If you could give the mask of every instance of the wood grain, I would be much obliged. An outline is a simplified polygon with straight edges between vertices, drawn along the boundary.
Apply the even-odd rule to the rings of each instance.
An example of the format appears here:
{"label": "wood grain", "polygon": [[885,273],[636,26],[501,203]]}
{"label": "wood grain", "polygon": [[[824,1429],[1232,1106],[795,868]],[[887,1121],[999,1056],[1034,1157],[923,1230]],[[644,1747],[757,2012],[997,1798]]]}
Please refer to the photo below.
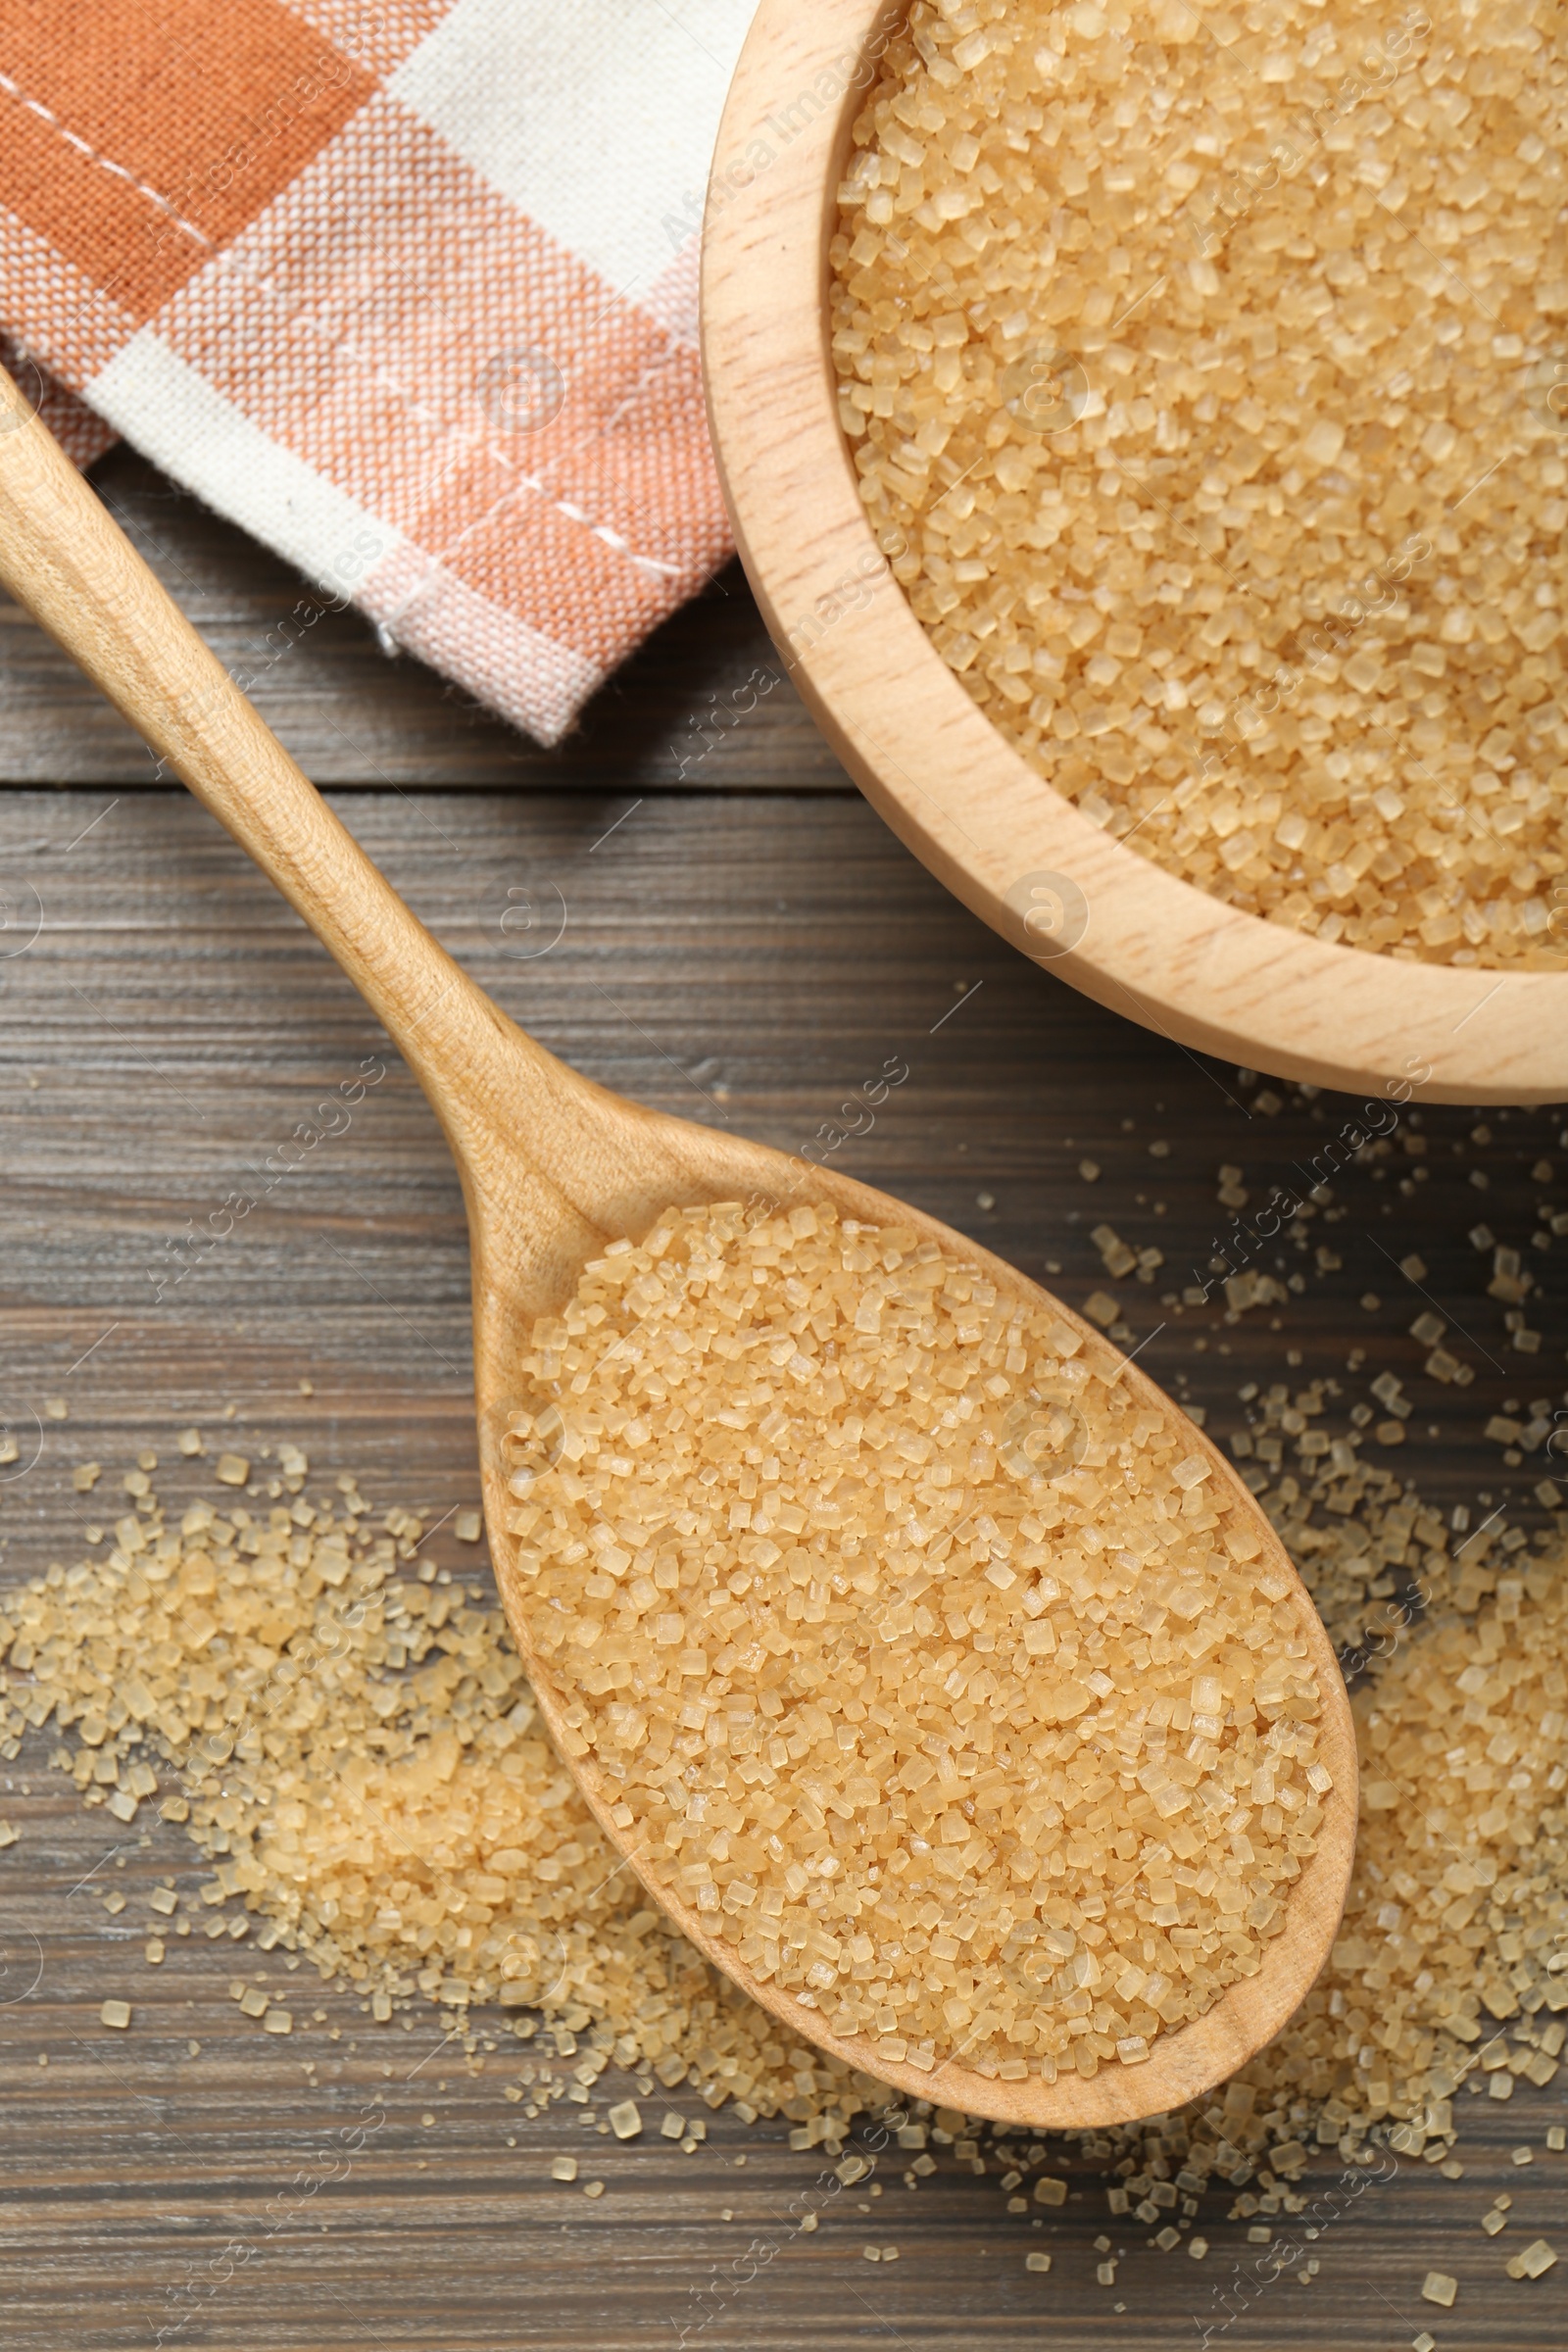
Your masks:
{"label": "wood grain", "polygon": [[[1344,1909],[1355,1840],[1357,1767],[1348,1703],[1325,1631],[1279,1540],[1228,1458],[1200,1435],[1214,1487],[1267,1567],[1286,1581],[1322,1694],[1320,1756],[1332,1789],[1314,1850],[1290,1886],[1282,1930],[1262,1948],[1254,1974],[1233,1983],[1203,2015],[1156,2038],[1139,2068],[1004,2083],[948,2060],[932,2071],[890,2065],[870,2038],[830,2033],[824,2019],[744,1966],[735,1947],[644,1860],[616,1824],[622,1791],[569,1729],[573,1692],[535,1644],[537,1608],[510,1538],[508,1427],[525,1396],[517,1370],[536,1317],[565,1308],[584,1264],[615,1238],[645,1235],[672,1202],[828,1198],[843,1216],[914,1227],[950,1252],[964,1249],[953,1230],[831,1168],[640,1105],[583,1079],[514,1024],[418,921],[285,751],[2,370],[0,374],[0,576],[252,858],[315,933],[385,1027],[427,1097],[455,1158],[468,1219],[474,1324],[474,1384],[486,1518],[509,1621],[547,1727],[606,1834],[692,1942],[770,2013],[831,2053],[918,2098],[1034,2128],[1099,2127],[1167,2110],[1221,2084],[1280,2031],[1320,1973]],[[1158,1413],[1159,1392],[1102,1333],[1001,1260],[979,1251],[975,1261],[1020,1312],[1062,1311],[1102,1381],[1119,1382]]]}
{"label": "wood grain", "polygon": [[[94,465],[89,477],[128,535],[294,757],[318,782],[382,788],[393,785],[654,791],[675,788],[702,791],[844,789],[848,780],[796,695],[787,664],[774,651],[738,564],[731,563],[600,689],[574,732],[553,752],[535,746],[411,656],[386,654],[363,614],[329,605],[284,564],[122,445]],[[156,764],[136,736],[20,608],[0,595],[0,784],[74,782],[133,788],[156,780]]]}
{"label": "wood grain", "polygon": [[[736,73],[720,134],[704,254],[704,361],[716,451],[743,558],[775,639],[798,654],[797,680],[830,743],[897,834],[983,919],[1101,1003],[1185,1044],[1298,1080],[1371,1091],[1402,1086],[1433,1102],[1553,1102],[1568,1096],[1568,972],[1494,972],[1403,962],[1319,941],[1213,900],[1108,836],[1052,787],[991,725],[932,646],[891,574],[868,522],[839,415],[827,345],[826,256],[851,131],[897,12],[884,0],[761,0]],[[1035,884],[1049,916],[1044,937],[1024,928]]]}
{"label": "wood grain", "polygon": [[[627,2352],[672,2338],[700,2288],[760,2239],[779,2253],[695,2342],[765,2352],[886,2344],[1145,2352],[1191,2343],[1250,2248],[1222,2194],[1204,2199],[1205,2265],[1152,2251],[1141,2227],[1109,2218],[1094,2167],[1040,2232],[952,2159],[913,2196],[884,2164],[882,2198],[842,2199],[811,2238],[785,2234],[778,2218],[817,2172],[774,2132],[715,2118],[708,2153],[592,2140],[609,2189],[597,2207],[548,2181],[550,2155],[591,2138],[561,2110],[531,2126],[500,2098],[501,2055],[470,2077],[426,2025],[372,2031],[342,1994],[315,2001],[341,2030],[267,2039],[227,2000],[228,1949],[197,1940],[144,1971],[134,1908],[110,1920],[92,1888],[200,1878],[173,1828],[122,1856],[46,1768],[47,1738],[0,1772],[0,1808],[23,1836],[0,1859],[0,2195],[9,2240],[6,2341],[20,2352],[123,2352],[152,2342],[168,2294],[242,2235],[255,2251],[174,2343],[291,2352],[390,2345],[417,2352]],[[1351,1165],[1335,1182],[1337,1269],[1269,1320],[1161,1305],[1223,1228],[1214,1171],[1238,1163],[1259,1199],[1340,1133],[1354,1104],[1297,1098],[1269,1116],[1227,1067],[1199,1062],[1035,971],[942,892],[856,799],[661,799],[594,848],[623,804],[612,796],[349,794],[337,806],[423,921],[550,1050],[616,1091],[793,1149],[892,1053],[911,1062],[911,1080],[841,1159],[1081,1301],[1106,1279],[1089,1230],[1102,1219],[1168,1258],[1155,1288],[1119,1286],[1146,1364],[1229,1432],[1243,1381],[1339,1376],[1352,1343],[1419,1398],[1400,1466],[1441,1502],[1526,1500],[1535,1471],[1506,1472],[1479,1429],[1508,1398],[1560,1384],[1568,1317],[1548,1295],[1541,1359],[1511,1359],[1468,1230],[1484,1162],[1488,1220],[1526,1248],[1560,1119],[1495,1114],[1485,1152],[1461,1110],[1426,1112],[1431,1181],[1401,1194],[1398,1162]],[[356,996],[240,854],[183,794],[144,793],[98,822],[102,792],[0,794],[0,888],[44,903],[36,943],[0,967],[0,1359],[10,1411],[64,1394],[72,1408],[28,1479],[0,1489],[3,1574],[13,1582],[81,1547],[70,1464],[159,1450],[173,1494],[172,1431],[234,1405],[245,1444],[304,1443],[317,1480],[353,1466],[374,1498],[443,1511],[476,1496],[463,1202],[434,1121]],[[1550,2352],[1568,2342],[1561,2268],[1532,2287],[1501,2277],[1509,2243],[1560,2232],[1564,2162],[1542,2151],[1564,2097],[1521,2086],[1507,2109],[1461,2101],[1463,2182],[1407,2164],[1322,2235],[1313,2284],[1283,2278],[1224,2333],[1225,2352],[1398,2352],[1427,2325],[1445,2352]],[[148,1270],[368,1055],[387,1064],[348,1134],[310,1158],[222,1250],[153,1305]],[[1421,1378],[1411,1295],[1388,1261],[1419,1250],[1430,1289],[1487,1351],[1463,1398]],[[267,2206],[372,2093],[389,2116],[364,2160],[314,2197],[306,2224],[272,2231]],[[569,920],[547,955],[519,957],[507,891],[561,892]],[[1477,2218],[1501,2187],[1517,2200],[1502,2239],[1483,2238]],[[103,2034],[96,2010],[113,1993],[139,2004],[128,2035]],[[1419,2301],[1430,2267],[1460,2277],[1453,2313]],[[1099,2233],[1126,2249],[1114,2290],[1095,2283]],[[897,2267],[864,2264],[863,2242],[900,2244]],[[1049,2278],[1024,2272],[1025,2248],[1053,2251]]]}

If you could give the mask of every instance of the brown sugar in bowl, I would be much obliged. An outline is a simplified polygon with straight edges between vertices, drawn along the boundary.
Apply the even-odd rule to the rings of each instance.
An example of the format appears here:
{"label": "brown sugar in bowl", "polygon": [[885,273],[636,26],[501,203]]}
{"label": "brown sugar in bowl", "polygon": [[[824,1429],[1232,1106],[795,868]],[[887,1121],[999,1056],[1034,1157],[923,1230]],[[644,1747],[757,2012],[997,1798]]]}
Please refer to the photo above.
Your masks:
{"label": "brown sugar in bowl", "polygon": [[771,632],[826,738],[892,829],[957,897],[1025,954],[1106,1006],[1189,1047],[1298,1081],[1444,1102],[1535,1103],[1568,1099],[1568,972],[1506,971],[1407,961],[1327,943],[1213,899],[1110,838],[1046,782],[993,726],[938,654],[894,578],[867,519],[839,416],[828,325],[828,255],[854,125],[904,8],[870,0],[761,0],[730,92],[710,187],[704,255],[704,347],[714,443],[744,563]]}

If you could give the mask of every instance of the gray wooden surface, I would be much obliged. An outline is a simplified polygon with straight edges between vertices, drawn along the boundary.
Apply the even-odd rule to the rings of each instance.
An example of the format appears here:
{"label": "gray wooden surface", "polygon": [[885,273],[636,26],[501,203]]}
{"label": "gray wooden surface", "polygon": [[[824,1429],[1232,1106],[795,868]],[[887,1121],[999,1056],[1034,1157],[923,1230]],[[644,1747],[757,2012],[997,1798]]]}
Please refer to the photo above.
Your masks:
{"label": "gray wooden surface", "polygon": [[[911,1072],[843,1163],[971,1232],[1079,1302],[1105,1278],[1089,1230],[1102,1219],[1168,1259],[1154,1287],[1120,1286],[1144,1363],[1227,1432],[1242,1381],[1340,1373],[1351,1344],[1405,1375],[1418,1402],[1405,1462],[1427,1492],[1451,1500],[1528,1489],[1476,1435],[1489,1409],[1561,1385],[1568,1323],[1544,1260],[1544,1354],[1520,1370],[1465,1231],[1478,1214],[1470,1168],[1485,1157],[1489,1222],[1527,1242],[1559,1117],[1493,1114],[1487,1151],[1466,1143],[1475,1114],[1429,1113],[1430,1181],[1354,1168],[1339,1186],[1341,1270],[1238,1324],[1159,1302],[1208,1258],[1219,1164],[1241,1164],[1259,1195],[1315,1152],[1352,1106],[1293,1096],[1270,1117],[1239,1081],[1085,1004],[1017,957],[943,894],[833,775],[805,719],[778,701],[735,728],[702,791],[641,791],[668,756],[669,722],[760,645],[740,585],[674,625],[601,713],[580,746],[549,762],[451,710],[435,683],[380,664],[346,621],[285,658],[272,702],[320,771],[360,784],[338,806],[419,912],[508,1007],[568,1060],[639,1099],[794,1147],[892,1054]],[[377,2032],[341,1993],[297,2003],[339,2025],[264,2037],[226,1998],[227,1952],[194,1937],[153,1973],[100,1890],[199,1876],[179,1830],[161,1825],[121,1851],[47,1763],[47,1736],[0,1770],[0,1811],[23,1835],[0,1858],[0,2204],[8,2236],[3,2343],[19,2352],[122,2352],[151,2344],[188,2281],[218,2281],[170,2343],[287,2352],[380,2346],[438,2352],[674,2346],[702,2289],[760,2238],[779,2251],[691,2342],[708,2352],[1054,2346],[1147,2352],[1193,2344],[1247,2243],[1221,2193],[1205,2200],[1206,2264],[1154,2251],[1139,2225],[1110,2220],[1093,2169],[1040,2232],[952,2159],[914,2195],[886,2167],[881,2197],[846,2195],[812,2237],[790,2234],[781,2217],[817,2169],[776,2131],[717,2118],[706,2151],[594,2139],[599,2204],[549,2180],[550,2155],[586,2137],[572,2110],[528,2124],[502,2097],[504,2052],[468,2073],[430,2018]],[[7,772],[35,782],[0,796],[0,1414],[20,1422],[56,1395],[71,1404],[28,1476],[0,1487],[0,1577],[15,1582],[80,1548],[74,1460],[120,1463],[230,1406],[249,1446],[296,1438],[318,1475],[355,1467],[373,1498],[444,1509],[474,1495],[462,1203],[431,1118],[396,1057],[354,1120],[186,1282],[153,1298],[170,1247],[382,1040],[348,986],[224,837],[180,794],[160,788],[16,618],[0,642]],[[1565,2265],[1534,2286],[1501,2276],[1509,2244],[1563,2231],[1564,2163],[1543,2149],[1565,2099],[1524,2087],[1506,2110],[1463,2101],[1462,2182],[1408,2165],[1323,2236],[1312,2285],[1285,2278],[1212,2343],[1394,2352],[1429,2328],[1442,2350],[1565,2345]],[[204,626],[247,630],[279,593],[275,566],[169,499]],[[1482,1344],[1480,1379],[1462,1398],[1421,1380],[1410,1299],[1389,1262],[1417,1248],[1432,1290]],[[276,2227],[277,2196],[369,2099],[388,2117],[364,2153]],[[370,726],[389,790],[366,761],[331,766],[330,743]],[[163,492],[123,457],[104,470],[147,514]],[[1432,2266],[1460,2277],[1452,2313],[1419,2300]],[[1114,2290],[1095,2282],[1100,2231],[1126,2249]],[[1494,2242],[1478,2218],[1505,2183],[1516,2222]],[[98,2027],[106,1995],[135,1997],[129,2034]],[[897,2267],[864,2263],[865,2242],[899,2244]],[[1046,2245],[1054,2271],[1026,2273],[1024,2251]]]}

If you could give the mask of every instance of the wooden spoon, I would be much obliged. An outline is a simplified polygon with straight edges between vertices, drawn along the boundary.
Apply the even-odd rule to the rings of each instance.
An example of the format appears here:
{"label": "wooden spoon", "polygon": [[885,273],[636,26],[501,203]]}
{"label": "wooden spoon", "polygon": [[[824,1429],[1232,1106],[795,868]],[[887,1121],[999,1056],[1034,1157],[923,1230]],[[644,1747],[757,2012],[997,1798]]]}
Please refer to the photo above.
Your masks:
{"label": "wooden spoon", "polygon": [[[503,1442],[533,1319],[565,1303],[583,1266],[611,1238],[643,1236],[667,1205],[760,1196],[780,1201],[828,1198],[845,1215],[912,1227],[988,1274],[1003,1298],[1047,1303],[1080,1333],[1088,1360],[1168,1413],[1176,1408],[1098,1333],[1001,1261],[929,1217],[838,1174],[628,1102],[564,1067],[513,1024],[422,927],[281,748],[4,374],[0,374],[0,576],[282,892],[363,994],[419,1080],[446,1134],[462,1182],[470,1227],[478,1432],[491,1546],[510,1623],[558,1747],[564,1700],[531,1642],[526,1598],[512,1557]],[[753,1977],[633,1852],[628,1858],[689,1939],[794,2032],[910,2095],[1039,2128],[1092,2127],[1166,2110],[1206,2090],[1259,2050],[1296,2008],[1325,1960],[1348,1887],[1356,1821],[1356,1751],[1348,1698],[1332,1647],[1299,1583],[1294,1592],[1323,1696],[1321,1753],[1334,1781],[1316,1849],[1292,1889],[1286,1930],[1264,1944],[1257,1974],[1232,1985],[1204,2017],[1157,2037],[1146,2064],[1103,2067],[1095,2078],[1003,2082],[952,2062],[929,2074],[882,2062],[868,2045],[833,2036],[820,2016]],[[1268,1559],[1295,1580],[1286,1553],[1233,1469],[1196,1429],[1188,1434],[1232,1504],[1248,1514]],[[571,1767],[607,1838],[624,1850],[592,1758]]]}

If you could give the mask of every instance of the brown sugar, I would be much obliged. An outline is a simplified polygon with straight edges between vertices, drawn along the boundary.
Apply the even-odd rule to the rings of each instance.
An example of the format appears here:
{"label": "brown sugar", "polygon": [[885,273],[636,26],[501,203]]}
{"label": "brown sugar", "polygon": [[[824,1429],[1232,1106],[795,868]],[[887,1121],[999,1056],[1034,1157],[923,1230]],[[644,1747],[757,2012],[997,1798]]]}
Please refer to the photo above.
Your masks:
{"label": "brown sugar", "polygon": [[[544,2103],[614,2058],[744,2117],[785,2115],[796,2146],[836,2145],[858,2112],[886,2103],[883,2087],[788,2034],[709,1968],[632,1885],[539,1727],[499,1610],[420,1564],[418,1516],[394,1508],[373,1523],[351,1479],[331,1498],[252,1515],[229,1491],[169,1518],[146,1480],[104,1553],[39,1577],[0,1602],[0,1746],[13,1757],[27,1733],[54,1730],[53,1759],[91,1803],[179,1822],[216,1873],[189,1914],[250,1930],[251,1979],[272,1948],[301,1953],[386,2022],[411,1999],[439,2002],[460,2022],[499,1999],[525,2034],[546,2021],[508,2095]],[[1345,2165],[1374,2165],[1380,2125],[1401,2155],[1446,2154],[1466,2109],[1554,2082],[1568,2035],[1568,1627],[1561,1531],[1530,1552],[1499,1516],[1477,1534],[1452,1535],[1413,1489],[1380,1466],[1299,1451],[1320,1421],[1320,1388],[1262,1396],[1255,1422],[1301,1454],[1261,1496],[1342,1642],[1369,1664],[1355,1706],[1364,1796],[1356,1872],[1334,1958],[1297,2017],[1225,2091],[1181,2114],[1085,2141],[1091,2162],[1132,2154],[1151,2179],[1252,2180],[1288,2213],[1307,2146],[1335,2144]],[[161,1886],[147,1898],[162,1936],[180,1926],[182,1898]],[[1049,2171],[1036,2179],[1030,2212],[1060,2205],[1066,2184]],[[1135,2218],[1155,2228],[1166,2209],[1131,2186]],[[705,2127],[677,2119],[692,2150]]]}
{"label": "brown sugar", "polygon": [[[1480,1571],[1484,1593],[1456,1579],[1434,1586],[1431,1617],[1387,1651],[1355,1702],[1363,1788],[1355,1878],[1330,1964],[1285,2030],[1219,2093],[1178,2113],[1084,2139],[1084,2155],[1101,2164],[1117,2157],[1132,2217],[1152,2227],[1165,2217],[1140,2186],[1171,2175],[1195,2197],[1217,2179],[1243,2191],[1230,2218],[1302,2213],[1312,2189],[1295,2190],[1312,2148],[1336,2151],[1351,2197],[1357,2167],[1389,2166],[1390,2157],[1446,2159],[1473,2088],[1483,2086],[1487,2103],[1558,2078],[1568,2019],[1568,1615],[1561,1536],[1544,1555],[1501,1571]],[[1504,2194],[1482,2224],[1494,2235],[1508,2216]],[[1509,2277],[1538,2276],[1516,2255]],[[1463,2167],[1445,2160],[1444,2177],[1458,2180]]]}
{"label": "brown sugar", "polygon": [[1290,2096],[1332,2100],[1362,2128],[1391,2117],[1403,2126],[1407,2152],[1452,2132],[1451,2095],[1469,2076],[1550,2082],[1568,2030],[1554,2021],[1568,2006],[1568,1972],[1551,1966],[1568,1951],[1568,1609],[1562,1586],[1562,1528],[1535,1557],[1498,1511],[1477,1532],[1457,1533],[1406,1482],[1321,1431],[1325,1385],[1294,1391],[1276,1383],[1255,1400],[1251,1450],[1274,1432],[1296,1447],[1296,1462],[1259,1494],[1340,1649],[1363,1676],[1354,1700],[1361,1777],[1357,1860],[1343,1926],[1327,1970],[1277,2041],[1247,2072],[1247,2080]]}
{"label": "brown sugar", "polygon": [[1568,2008],[1568,1977],[1552,1967],[1568,1948],[1568,1838],[1562,1799],[1568,1781],[1568,1616],[1559,1561],[1533,1560],[1501,1572],[1472,1624],[1446,1610],[1399,1647],[1354,1703],[1363,1775],[1355,1875],[1330,1966],[1290,2025],[1249,2072],[1250,2081],[1339,2100],[1369,2123],[1394,2115],[1414,2126],[1414,2141],[1451,2134],[1451,2100],[1460,2083],[1478,2071],[1487,2084],[1552,2081],[1565,2034],[1555,2016]]}
{"label": "brown sugar", "polygon": [[934,645],[990,720],[1092,822],[1215,897],[1327,940],[1431,961],[1547,969],[1568,946],[1560,541],[1568,517],[1561,210],[1568,64],[1541,0],[1482,11],[1440,0],[1372,22],[1348,0],[1294,0],[1212,19],[1176,0],[1137,9],[1119,0],[916,0],[858,122],[833,252],[832,329],[842,407],[868,518]]}
{"label": "brown sugar", "polygon": [[928,2070],[952,2056],[1006,2081],[1143,2061],[1151,2044],[1254,1970],[1319,1829],[1332,1782],[1316,1755],[1320,1702],[1300,1601],[1177,1414],[1084,1359],[1080,1334],[1051,1309],[1002,1301],[986,1276],[905,1228],[861,1226],[819,1204],[747,1223],[738,1205],[667,1211],[644,1243],[617,1242],[584,1271],[572,1303],[534,1331],[533,1402],[513,1419],[513,1515],[531,1635],[565,1703],[568,1745],[600,1771],[642,1868],[691,1906],[749,1970],[885,2060]]}
{"label": "brown sugar", "polygon": [[[0,1602],[0,1744],[12,1755],[27,1730],[56,1729],[55,1764],[126,1825],[145,1807],[181,1824],[217,1871],[199,1909],[256,1931],[246,1948],[304,1952],[325,1978],[358,1990],[379,2023],[413,1998],[442,2002],[459,2021],[486,2001],[553,2021],[558,2044],[591,2080],[613,2056],[749,2116],[783,2113],[817,2139],[831,2140],[882,2088],[789,2035],[716,1975],[652,1907],[604,1836],[546,1739],[500,1612],[418,1565],[419,1518],[395,1508],[373,1529],[351,1478],[346,1494],[255,1516],[226,1490],[169,1521],[143,1475],[135,1507],[117,1523],[108,1554],[49,1572]],[[563,2096],[568,2079],[540,2070],[534,2096]],[[152,1908],[170,1917],[175,1900],[158,1893]]]}

